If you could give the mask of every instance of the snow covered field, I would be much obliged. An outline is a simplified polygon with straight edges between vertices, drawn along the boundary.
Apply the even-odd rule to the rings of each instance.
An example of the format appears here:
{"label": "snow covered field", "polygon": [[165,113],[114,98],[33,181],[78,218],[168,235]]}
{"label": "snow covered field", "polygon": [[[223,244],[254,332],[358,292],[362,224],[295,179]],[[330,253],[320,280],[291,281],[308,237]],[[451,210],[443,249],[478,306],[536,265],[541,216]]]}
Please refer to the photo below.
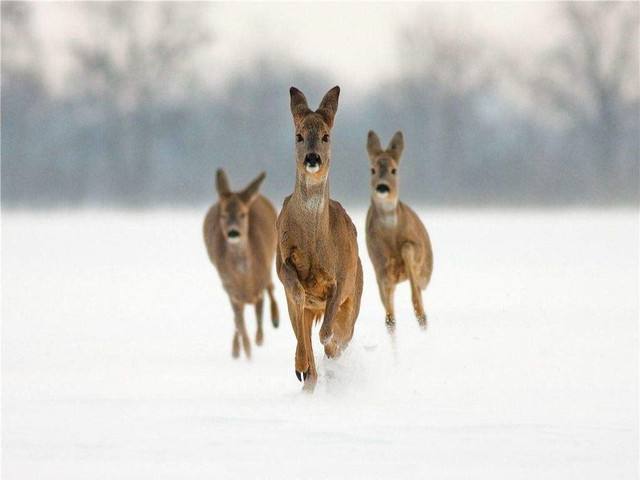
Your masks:
{"label": "snow covered field", "polygon": [[[2,479],[221,479],[225,478],[472,479],[636,479],[638,471],[638,219],[636,211],[473,212],[456,210],[420,211],[435,245],[435,271],[424,299],[431,326],[421,333],[411,311],[408,284],[401,285],[396,296],[398,332],[396,355],[391,348],[370,262],[364,247],[364,212],[350,210],[360,235],[365,281],[362,307],[354,339],[345,356],[335,363],[322,358],[316,346],[321,378],[314,396],[303,394],[294,374],[294,338],[287,316],[281,284],[275,280],[283,320],[277,331],[266,321],[265,346],[255,349],[253,362],[231,360],[232,317],[230,305],[205,254],[200,232],[204,211],[40,213],[4,212],[2,220]],[[254,332],[253,312],[247,311],[248,326]]]}

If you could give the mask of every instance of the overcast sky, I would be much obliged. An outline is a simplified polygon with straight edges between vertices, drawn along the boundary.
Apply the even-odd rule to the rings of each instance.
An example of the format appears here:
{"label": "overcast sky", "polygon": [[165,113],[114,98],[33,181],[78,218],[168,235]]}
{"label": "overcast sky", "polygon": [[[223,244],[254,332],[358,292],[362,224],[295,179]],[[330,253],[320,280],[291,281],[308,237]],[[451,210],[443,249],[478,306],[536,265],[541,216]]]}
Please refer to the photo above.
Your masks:
{"label": "overcast sky", "polygon": [[[231,72],[246,68],[257,55],[266,54],[275,58],[292,59],[300,64],[325,70],[334,78],[339,79],[342,86],[356,92],[364,92],[368,88],[395,75],[399,65],[397,53],[399,31],[421,14],[432,16],[463,35],[467,32],[479,34],[500,48],[510,48],[525,52],[542,47],[551,40],[557,24],[551,13],[552,4],[544,3],[362,3],[227,3],[211,4],[210,21],[216,40],[201,63],[202,71],[216,70],[216,75],[210,77],[213,83],[222,84]],[[71,39],[91,34],[80,22],[73,3],[36,4],[35,26],[44,38],[47,52],[45,59],[51,77],[57,86],[69,62],[59,48]]]}

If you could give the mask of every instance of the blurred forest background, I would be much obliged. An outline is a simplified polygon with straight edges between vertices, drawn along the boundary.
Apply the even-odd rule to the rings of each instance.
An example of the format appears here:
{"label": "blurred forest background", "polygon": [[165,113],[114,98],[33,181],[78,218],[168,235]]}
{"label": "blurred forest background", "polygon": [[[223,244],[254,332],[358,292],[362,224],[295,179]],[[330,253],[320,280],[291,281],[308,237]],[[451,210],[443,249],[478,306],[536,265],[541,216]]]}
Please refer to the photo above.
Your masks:
{"label": "blurred forest background", "polygon": [[[250,67],[227,78],[222,89],[214,92],[208,81],[221,72],[198,69],[198,60],[217,44],[217,33],[202,10],[217,8],[209,3],[143,3],[105,2],[65,4],[93,34],[70,36],[63,53],[71,59],[61,88],[53,89],[48,82],[41,35],[33,19],[34,4],[2,1],[2,13],[2,191],[2,207],[132,206],[137,207],[199,205],[213,200],[213,172],[219,165],[229,168],[233,186],[242,185],[264,168],[268,174],[265,190],[277,203],[293,189],[293,133],[287,89],[293,84],[302,89],[312,104],[341,79],[325,69],[306,66],[274,53],[253,58]],[[411,201],[439,205],[632,205],[638,203],[638,167],[640,156],[640,88],[638,57],[639,3],[547,3],[563,30],[545,50],[533,52],[500,48],[481,35],[464,32],[464,22],[448,25],[430,11],[398,27],[395,45],[399,69],[391,80],[384,80],[360,96],[343,89],[333,137],[332,196],[351,204],[368,204],[368,165],[364,147],[367,130],[376,129],[387,142],[394,130],[403,129],[407,144],[401,168],[401,196]]]}

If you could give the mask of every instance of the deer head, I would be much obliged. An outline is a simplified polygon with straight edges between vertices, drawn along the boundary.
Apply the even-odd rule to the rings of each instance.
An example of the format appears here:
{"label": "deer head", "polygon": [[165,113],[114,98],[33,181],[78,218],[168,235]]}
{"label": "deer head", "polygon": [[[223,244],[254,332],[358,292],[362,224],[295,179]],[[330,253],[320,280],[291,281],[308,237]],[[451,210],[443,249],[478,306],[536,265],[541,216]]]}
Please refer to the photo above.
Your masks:
{"label": "deer head", "polygon": [[228,179],[226,174],[222,169],[218,169],[216,173],[216,186],[219,196],[219,203],[220,213],[219,218],[221,230],[226,241],[230,244],[241,244],[245,243],[248,237],[249,227],[249,210],[252,202],[257,198],[260,185],[266,176],[265,172],[260,173],[249,185],[239,192],[232,192],[229,185]]}
{"label": "deer head", "polygon": [[299,178],[304,178],[310,183],[321,183],[325,181],[328,174],[331,158],[331,131],[338,106],[340,89],[337,85],[326,93],[317,110],[313,111],[308,107],[307,101],[303,93],[295,87],[290,87],[291,107],[295,131],[295,146],[297,174]]}
{"label": "deer head", "polygon": [[367,141],[367,150],[370,162],[371,172],[371,181],[372,197],[374,201],[380,204],[391,206],[395,206],[398,201],[399,190],[398,169],[400,159],[404,146],[403,134],[399,131],[395,133],[386,149],[382,148],[379,138],[375,132],[369,130]]}

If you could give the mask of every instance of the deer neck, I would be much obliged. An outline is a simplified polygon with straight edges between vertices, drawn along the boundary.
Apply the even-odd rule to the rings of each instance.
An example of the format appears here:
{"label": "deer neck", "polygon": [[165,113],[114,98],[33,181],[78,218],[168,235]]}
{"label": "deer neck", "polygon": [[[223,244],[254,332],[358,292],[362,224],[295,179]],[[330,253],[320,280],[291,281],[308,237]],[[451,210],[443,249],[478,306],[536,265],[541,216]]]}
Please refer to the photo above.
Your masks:
{"label": "deer neck", "polygon": [[235,266],[236,270],[242,273],[249,271],[251,259],[251,255],[249,253],[249,243],[246,238],[240,242],[235,244],[227,243],[227,258]]}
{"label": "deer neck", "polygon": [[372,205],[382,225],[388,228],[396,228],[398,221],[398,206],[399,200],[391,201],[378,200],[372,197]]}
{"label": "deer neck", "polygon": [[328,178],[318,182],[311,182],[308,177],[303,173],[298,172],[297,175],[295,188],[292,197],[293,203],[298,211],[298,214],[305,218],[305,223],[312,226],[308,231],[316,238],[325,234],[329,229],[329,187]]}

